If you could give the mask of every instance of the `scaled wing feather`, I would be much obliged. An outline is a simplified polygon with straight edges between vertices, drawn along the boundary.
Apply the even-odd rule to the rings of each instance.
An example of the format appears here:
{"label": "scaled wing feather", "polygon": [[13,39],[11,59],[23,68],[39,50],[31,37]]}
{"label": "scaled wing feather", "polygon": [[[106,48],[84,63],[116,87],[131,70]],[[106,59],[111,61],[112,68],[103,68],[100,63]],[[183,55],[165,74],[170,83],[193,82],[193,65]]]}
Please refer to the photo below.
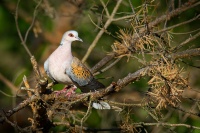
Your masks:
{"label": "scaled wing feather", "polygon": [[82,63],[78,58],[74,57],[73,58],[71,65],[71,68],[67,69],[66,71],[67,75],[71,78],[73,82],[75,82],[80,86],[84,86],[88,84],[93,78],[93,75],[92,74],[87,67],[83,64]]}

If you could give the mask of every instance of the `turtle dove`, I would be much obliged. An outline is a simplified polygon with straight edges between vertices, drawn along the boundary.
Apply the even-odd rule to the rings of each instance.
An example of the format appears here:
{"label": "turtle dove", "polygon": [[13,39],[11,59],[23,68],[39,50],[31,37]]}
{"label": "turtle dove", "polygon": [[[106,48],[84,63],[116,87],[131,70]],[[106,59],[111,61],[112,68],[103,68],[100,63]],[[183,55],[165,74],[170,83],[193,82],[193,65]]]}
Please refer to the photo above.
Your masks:
{"label": "turtle dove", "polygon": [[81,41],[82,43],[82,39],[79,38],[77,32],[73,30],[72,30],[65,32],[63,36],[60,44],[58,48],[50,55],[46,61],[45,60],[44,67],[45,71],[50,78],[55,82],[62,83],[68,85],[74,84],[84,92],[93,91],[97,89],[104,88],[105,86],[101,83],[96,80],[88,68],[77,58],[72,55],[71,50],[71,43],[74,41]]}

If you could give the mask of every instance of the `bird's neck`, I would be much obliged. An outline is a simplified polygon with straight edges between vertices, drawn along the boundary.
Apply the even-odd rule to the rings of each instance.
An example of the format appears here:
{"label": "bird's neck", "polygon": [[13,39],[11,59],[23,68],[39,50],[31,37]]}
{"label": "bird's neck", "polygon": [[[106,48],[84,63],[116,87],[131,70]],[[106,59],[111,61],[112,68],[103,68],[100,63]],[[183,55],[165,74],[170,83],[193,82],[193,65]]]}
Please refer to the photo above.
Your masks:
{"label": "bird's neck", "polygon": [[72,57],[71,46],[71,42],[67,42],[69,43],[64,43],[60,44],[60,46],[58,48],[59,54],[61,54],[63,58],[72,58],[73,56]]}

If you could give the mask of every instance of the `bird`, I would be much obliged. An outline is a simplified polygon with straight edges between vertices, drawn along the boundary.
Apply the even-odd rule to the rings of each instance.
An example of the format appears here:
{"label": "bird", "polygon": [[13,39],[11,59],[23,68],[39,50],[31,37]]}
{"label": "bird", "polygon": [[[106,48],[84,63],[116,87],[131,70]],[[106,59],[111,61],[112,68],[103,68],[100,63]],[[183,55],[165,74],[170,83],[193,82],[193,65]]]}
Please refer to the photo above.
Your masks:
{"label": "bird", "polygon": [[64,33],[59,46],[58,47],[47,59],[44,63],[44,69],[48,77],[53,80],[53,83],[59,83],[71,86],[71,85],[75,85],[76,87],[80,88],[82,92],[97,91],[95,90],[101,89],[106,87],[96,79],[95,79],[93,75],[87,67],[77,58],[72,55],[71,46],[72,42],[74,41],[78,41],[83,42],[81,38],[79,38],[78,33],[78,32],[74,30],[70,30]]}

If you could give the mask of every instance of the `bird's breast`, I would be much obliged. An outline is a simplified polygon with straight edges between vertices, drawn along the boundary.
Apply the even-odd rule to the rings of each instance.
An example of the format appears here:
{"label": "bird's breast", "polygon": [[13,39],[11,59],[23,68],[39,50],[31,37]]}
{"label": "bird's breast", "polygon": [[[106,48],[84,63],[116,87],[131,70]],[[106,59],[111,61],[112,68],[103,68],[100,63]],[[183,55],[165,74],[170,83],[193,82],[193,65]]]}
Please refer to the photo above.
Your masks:
{"label": "bird's breast", "polygon": [[69,65],[69,63],[67,59],[66,61],[67,56],[66,58],[62,58],[61,56],[57,56],[60,57],[61,58],[55,58],[56,56],[50,56],[49,61],[49,71],[51,75],[57,82],[65,84],[72,84],[72,81],[71,80],[66,73],[66,69],[68,69]]}

